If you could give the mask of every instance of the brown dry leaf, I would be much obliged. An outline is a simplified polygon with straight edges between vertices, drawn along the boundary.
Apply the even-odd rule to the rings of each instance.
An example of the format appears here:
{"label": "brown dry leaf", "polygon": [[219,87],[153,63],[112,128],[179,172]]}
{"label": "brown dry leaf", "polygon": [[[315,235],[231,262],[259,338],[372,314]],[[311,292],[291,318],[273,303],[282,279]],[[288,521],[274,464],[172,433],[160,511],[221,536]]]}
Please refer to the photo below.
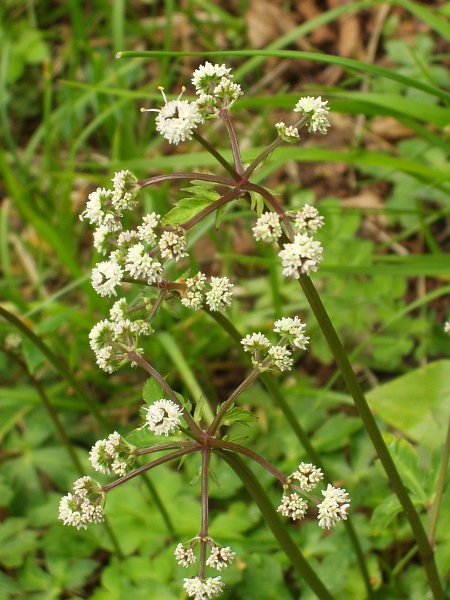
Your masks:
{"label": "brown dry leaf", "polygon": [[[295,7],[297,11],[302,17],[305,22],[319,16],[321,12],[317,7],[315,0],[295,0]],[[314,45],[318,45],[329,42],[336,37],[330,27],[326,25],[321,26],[316,28],[310,33],[310,40]]]}
{"label": "brown dry leaf", "polygon": [[415,136],[415,132],[392,117],[384,117],[380,116],[374,118],[371,124],[370,131],[377,136],[386,140],[393,141],[397,141]]}
{"label": "brown dry leaf", "polygon": [[349,208],[370,209],[382,209],[384,205],[382,197],[378,196],[375,192],[369,190],[365,190],[359,194],[345,198],[340,200],[340,204],[344,207]]}
{"label": "brown dry leaf", "polygon": [[272,1],[264,0],[250,0],[249,7],[245,17],[247,23],[249,40],[254,48],[261,48],[272,42],[282,35],[293,29],[296,25],[292,15],[284,10]]}

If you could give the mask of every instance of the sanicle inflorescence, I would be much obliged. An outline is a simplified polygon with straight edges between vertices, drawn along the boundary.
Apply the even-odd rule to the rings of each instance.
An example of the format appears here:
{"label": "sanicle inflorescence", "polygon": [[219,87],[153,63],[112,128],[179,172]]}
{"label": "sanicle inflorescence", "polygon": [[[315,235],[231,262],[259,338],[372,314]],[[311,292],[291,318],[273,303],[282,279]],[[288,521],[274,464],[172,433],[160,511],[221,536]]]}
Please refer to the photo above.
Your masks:
{"label": "sanicle inflorescence", "polygon": [[[198,576],[183,579],[186,593],[196,600],[206,600],[221,593],[224,586],[221,576],[207,577],[206,568],[222,572],[234,561],[235,552],[215,542],[208,533],[208,475],[210,455],[217,450],[239,452],[255,460],[277,477],[284,489],[278,512],[297,521],[305,517],[308,499],[317,503],[319,527],[329,529],[347,517],[350,500],[346,491],[328,484],[322,499],[311,494],[324,478],[322,471],[310,463],[301,463],[296,471],[287,477],[256,454],[220,438],[220,427],[225,416],[230,415],[240,394],[261,372],[291,370],[295,363],[295,352],[306,350],[309,340],[305,333],[306,325],[298,316],[286,316],[276,320],[269,338],[262,332],[249,333],[241,341],[244,351],[251,356],[253,370],[242,383],[219,407],[211,423],[206,426],[197,413],[191,415],[191,403],[178,395],[146,360],[144,348],[153,331],[151,322],[163,301],[178,301],[188,309],[215,312],[228,309],[232,303],[234,285],[229,277],[189,271],[189,231],[204,218],[227,203],[239,199],[247,202],[251,191],[264,200],[252,206],[257,212],[252,231],[256,241],[280,246],[278,253],[283,275],[297,280],[316,271],[322,259],[322,245],[313,237],[324,223],[316,208],[307,204],[299,211],[285,210],[270,192],[250,181],[250,176],[267,154],[262,152],[246,169],[242,163],[229,111],[243,93],[239,84],[232,82],[231,67],[206,62],[193,73],[192,81],[197,97],[192,101],[182,98],[185,87],[176,99],[169,100],[161,87],[164,104],[160,109],[148,109],[156,113],[155,128],[172,145],[199,137],[198,128],[210,119],[223,119],[233,152],[234,166],[220,160],[231,175],[230,179],[197,173],[158,176],[140,182],[129,170],[117,171],[112,180],[112,189],[99,188],[89,195],[87,205],[81,216],[95,226],[94,246],[103,257],[93,269],[91,280],[94,291],[105,297],[119,296],[123,283],[138,285],[143,291],[130,301],[120,296],[111,307],[108,317],[95,325],[88,336],[99,367],[110,374],[126,363],[142,366],[163,390],[142,409],[142,427],[159,438],[150,448],[136,448],[116,432],[95,443],[90,452],[91,467],[103,475],[115,474],[120,479],[103,486],[86,477],[76,480],[73,493],[61,499],[59,518],[66,524],[81,528],[104,520],[105,494],[142,471],[193,452],[200,452],[202,461],[201,471],[202,521],[200,531],[191,541],[178,544],[174,552],[176,561],[184,568],[199,562]],[[193,210],[183,221],[151,212],[139,217],[135,229],[123,228],[124,211],[138,212],[140,190],[148,185],[181,178],[188,180],[194,185],[216,186],[223,192],[203,208]],[[301,116],[291,126],[280,122],[275,125],[276,137],[268,152],[284,141],[295,143],[300,139],[300,129],[305,126],[312,132],[326,133],[329,124],[327,103],[318,98],[299,99],[293,110]],[[139,457],[162,450],[170,453],[135,470]]]}

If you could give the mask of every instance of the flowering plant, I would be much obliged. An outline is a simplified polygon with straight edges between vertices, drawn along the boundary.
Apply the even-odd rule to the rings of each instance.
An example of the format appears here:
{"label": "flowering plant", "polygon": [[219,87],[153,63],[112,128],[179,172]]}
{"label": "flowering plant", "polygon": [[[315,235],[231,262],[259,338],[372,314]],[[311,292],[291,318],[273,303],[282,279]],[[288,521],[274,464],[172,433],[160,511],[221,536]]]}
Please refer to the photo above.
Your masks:
{"label": "flowering plant", "polygon": [[[141,286],[152,292],[130,300],[122,296],[110,307],[109,318],[99,321],[88,336],[98,367],[111,374],[127,363],[141,367],[156,383],[142,412],[143,426],[158,438],[149,447],[137,448],[115,432],[96,442],[89,455],[95,471],[120,477],[113,482],[102,486],[87,476],[75,481],[73,493],[61,498],[59,519],[79,529],[104,521],[105,498],[114,488],[159,465],[199,452],[201,459],[201,521],[198,533],[189,541],[179,542],[174,551],[176,561],[184,568],[198,562],[198,574],[183,581],[188,596],[200,600],[219,595],[225,588],[221,576],[209,576],[208,569],[221,572],[235,561],[236,553],[209,534],[209,485],[212,453],[227,462],[243,481],[293,565],[320,599],[334,597],[294,543],[276,513],[296,521],[306,518],[309,500],[315,504],[318,527],[328,531],[344,520],[370,596],[370,583],[359,541],[349,518],[350,494],[326,480],[319,458],[297,424],[299,438],[314,462],[301,464],[288,477],[263,457],[225,435],[224,426],[251,421],[253,414],[236,405],[242,393],[259,377],[290,421],[293,415],[274,390],[271,373],[292,370],[298,351],[306,351],[309,339],[305,333],[307,325],[298,315],[286,315],[274,322],[273,341],[260,331],[241,336],[223,313],[231,306],[236,282],[228,277],[189,272],[189,232],[213,212],[219,227],[225,206],[235,200],[248,202],[255,217],[252,229],[255,240],[268,244],[278,244],[278,255],[284,276],[299,283],[327,339],[363,421],[413,529],[435,597],[440,599],[435,567],[423,527],[372,416],[346,356],[309,276],[319,269],[323,253],[322,245],[314,236],[325,222],[316,208],[307,204],[299,211],[285,210],[273,193],[251,180],[254,172],[280,143],[297,143],[303,126],[313,133],[326,134],[329,126],[327,101],[309,97],[300,99],[292,110],[301,116],[290,126],[281,121],[274,126],[277,134],[272,144],[248,165],[244,165],[229,111],[243,93],[240,86],[232,81],[231,68],[206,62],[193,73],[192,81],[198,98],[191,102],[183,98],[184,88],[176,100],[168,100],[162,89],[163,108],[149,110],[156,113],[156,129],[171,145],[195,139],[215,157],[228,176],[184,172],[138,180],[128,169],[115,174],[111,191],[100,188],[90,194],[82,217],[95,226],[94,246],[105,258],[94,267],[91,279],[94,290],[102,296],[118,296],[123,283]],[[140,340],[153,334],[152,322],[164,302],[178,302],[189,309],[206,311],[228,331],[251,358],[252,370],[211,416],[199,401],[193,412],[191,402],[175,391],[147,359]],[[164,181],[190,180],[194,198],[180,201],[168,214],[145,213],[136,229],[124,229],[124,211],[138,212],[140,190]],[[200,125],[214,119],[223,121],[230,143],[234,163],[232,165],[197,132]],[[282,486],[281,502],[276,510],[241,455],[265,468]],[[163,453],[161,457],[139,466],[135,465],[145,454]],[[312,492],[325,483],[321,496]],[[173,278],[174,266],[179,272]]]}

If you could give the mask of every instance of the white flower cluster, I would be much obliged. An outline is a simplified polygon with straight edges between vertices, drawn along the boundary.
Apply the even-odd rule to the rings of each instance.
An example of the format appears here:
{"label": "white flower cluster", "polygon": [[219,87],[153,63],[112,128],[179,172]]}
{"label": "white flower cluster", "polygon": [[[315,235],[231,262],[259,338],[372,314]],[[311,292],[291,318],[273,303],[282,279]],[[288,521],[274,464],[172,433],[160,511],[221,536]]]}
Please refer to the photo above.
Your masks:
{"label": "white flower cluster", "polygon": [[[222,572],[229,565],[233,563],[236,553],[231,551],[230,547],[217,546],[211,538],[207,540],[210,547],[210,554],[205,564],[210,567]],[[176,559],[181,566],[186,567],[196,562],[196,557],[193,550],[200,540],[199,538],[195,538],[193,542],[187,547],[181,543],[178,544],[174,553]]]}
{"label": "white flower cluster", "polygon": [[103,508],[104,496],[101,486],[89,477],[85,476],[75,481],[73,489],[74,493],[70,493],[62,498],[59,505],[59,519],[62,520],[64,525],[73,526],[79,529],[87,529],[88,523],[99,523],[104,521],[104,513]]}
{"label": "white flower cluster", "polygon": [[322,101],[320,96],[316,98],[312,97],[307,97],[299,99],[294,109],[294,112],[298,112],[308,117],[307,123],[309,132],[319,132],[323,134],[327,134],[327,129],[330,125],[327,116],[329,112],[329,108],[327,106],[327,101]]}
{"label": "white flower cluster", "polygon": [[223,591],[224,584],[221,580],[220,575],[219,577],[202,579],[198,577],[186,578],[185,577],[183,586],[185,589],[189,597],[192,597],[196,600],[206,600],[218,595]]}
{"label": "white flower cluster", "polygon": [[199,123],[203,123],[203,118],[196,103],[180,99],[185,90],[184,87],[176,100],[168,101],[163,88],[159,87],[165,103],[161,109],[141,109],[142,112],[157,112],[158,114],[155,120],[157,130],[169,143],[177,145],[181,142],[192,139],[193,131]]}
{"label": "white flower cluster", "polygon": [[162,399],[155,402],[145,409],[147,411],[146,418],[146,424],[151,431],[155,433],[155,435],[163,435],[167,436],[178,428],[181,423],[180,418],[183,412],[173,401],[166,399]]}
{"label": "white flower cluster", "polygon": [[256,224],[252,229],[256,241],[275,242],[280,238],[282,234],[281,219],[280,215],[274,212],[264,212],[257,220]]}
{"label": "white flower cluster", "polygon": [[[302,273],[309,275],[312,272],[317,271],[318,266],[322,259],[322,247],[320,242],[314,240],[309,234],[314,233],[323,226],[324,220],[315,207],[306,204],[301,211],[295,212],[287,211],[284,216],[291,221],[294,232],[294,239],[292,243],[287,243],[279,253],[282,262],[284,275],[298,279]],[[282,234],[282,216],[274,212],[264,212],[257,220],[252,230],[256,240],[268,242],[268,243],[278,241]]]}
{"label": "white flower cluster", "polygon": [[444,332],[450,335],[450,321],[447,321],[444,325]]}
{"label": "white flower cluster", "polygon": [[294,481],[299,486],[301,491],[306,492],[310,492],[317,487],[318,483],[323,479],[323,474],[321,470],[310,463],[302,463],[299,465],[298,469],[287,478],[287,482],[290,486]]}
{"label": "white flower cluster", "polygon": [[292,277],[298,280],[301,274],[310,275],[310,273],[317,271],[318,266],[323,259],[322,255],[323,249],[320,242],[314,240],[308,235],[299,233],[295,235],[292,243],[286,243],[278,255],[282,259],[283,273],[286,277]]}
{"label": "white flower cluster", "polygon": [[284,516],[296,520],[302,519],[306,514],[308,506],[307,502],[296,493],[291,493],[293,494],[283,495],[281,503],[277,510],[279,512]]}
{"label": "white flower cluster", "polygon": [[252,352],[252,364],[257,367],[262,371],[276,368],[281,371],[290,370],[293,365],[293,360],[291,357],[293,349],[301,349],[305,350],[310,338],[304,335],[305,325],[297,316],[293,318],[283,318],[275,322],[274,327],[274,332],[281,334],[282,338],[279,345],[272,345],[267,337],[260,332],[249,334],[241,340],[245,352]]}
{"label": "white flower cluster", "polygon": [[283,140],[289,143],[295,143],[300,139],[300,135],[297,127],[293,126],[288,126],[282,121],[281,121],[277,123],[276,122],[275,127],[278,133]]}
{"label": "white flower cluster", "polygon": [[129,170],[123,170],[115,174],[112,180],[113,184],[113,190],[107,190],[99,187],[96,191],[89,194],[86,209],[80,216],[81,220],[88,218],[90,223],[102,227],[103,234],[106,236],[107,232],[113,232],[121,229],[120,218],[122,215],[120,211],[126,209],[134,209],[136,205],[136,196],[139,190],[136,177]]}
{"label": "white flower cluster", "polygon": [[95,470],[108,475],[112,472],[121,477],[132,470],[136,457],[135,453],[136,448],[125,441],[125,439],[116,432],[109,435],[107,439],[98,440],[92,448],[90,452],[90,462]]}
{"label": "white flower cluster", "polygon": [[151,334],[152,330],[148,323],[142,320],[137,320],[132,321],[126,317],[127,309],[126,299],[121,299],[115,303],[110,312],[110,320],[102,320],[94,326],[89,335],[90,341],[90,346],[96,355],[96,361],[98,366],[110,374],[129,361],[128,353],[132,351],[140,355],[144,351],[138,347],[139,335],[147,336]]}
{"label": "white flower cluster", "polygon": [[336,525],[340,520],[346,520],[348,515],[348,510],[350,507],[350,499],[348,494],[345,489],[335,488],[330,484],[328,484],[327,489],[322,492],[324,499],[318,506],[319,512],[318,516],[319,522],[319,526],[325,529],[330,529]]}
{"label": "white flower cluster", "polygon": [[232,82],[230,72],[232,68],[227,68],[224,64],[220,65],[207,62],[202,65],[193,73],[192,82],[195,87],[198,98],[196,102],[203,117],[205,118],[218,116],[220,109],[229,109],[243,93],[240,85]]}
{"label": "white flower cluster", "polygon": [[[321,470],[310,463],[301,463],[296,471],[286,478],[286,483],[284,486],[284,491],[280,505],[277,510],[281,514],[294,520],[302,519],[306,515],[307,509],[307,502],[295,492],[291,492],[291,488],[305,494],[311,499],[311,493],[323,478],[323,474]],[[327,489],[321,492],[325,499],[317,505],[319,526],[324,529],[331,529],[338,521],[347,519],[351,499],[345,489],[337,488],[328,483]]]}

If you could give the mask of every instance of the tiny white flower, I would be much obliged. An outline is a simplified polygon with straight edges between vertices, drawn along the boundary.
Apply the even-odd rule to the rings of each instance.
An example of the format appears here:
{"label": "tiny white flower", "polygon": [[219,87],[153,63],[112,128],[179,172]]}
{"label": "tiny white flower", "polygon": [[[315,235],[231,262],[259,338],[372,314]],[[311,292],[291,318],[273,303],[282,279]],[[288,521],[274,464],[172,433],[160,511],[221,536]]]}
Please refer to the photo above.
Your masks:
{"label": "tiny white flower", "polygon": [[199,577],[185,578],[183,586],[185,589],[189,597],[193,597],[196,600],[204,600],[212,598],[212,597],[220,594],[223,590],[224,585],[220,577],[201,579]]}
{"label": "tiny white flower", "polygon": [[191,547],[187,548],[184,547],[183,544],[179,543],[176,548],[174,553],[175,557],[178,562],[178,564],[184,567],[188,567],[190,564],[194,564],[196,561],[196,557],[192,548]]}
{"label": "tiny white flower", "polygon": [[69,494],[61,499],[59,506],[59,519],[62,520],[64,525],[74,526],[78,529],[86,529],[89,523],[99,523],[104,521],[104,513],[102,505],[104,498],[101,486],[90,478],[86,476],[79,479],[74,483],[74,494]]}
{"label": "tiny white flower", "polygon": [[285,244],[284,248],[278,254],[282,260],[283,270],[284,275],[298,279],[302,273],[308,275],[312,272],[317,271],[319,263],[323,260],[322,254],[323,250],[320,242],[314,240],[310,237],[304,234],[295,234],[293,243]]}
{"label": "tiny white flower", "polygon": [[233,286],[227,277],[220,278],[216,277],[211,277],[210,283],[211,289],[205,293],[206,303],[212,311],[217,311],[231,305],[232,290]]}
{"label": "tiny white flower", "polygon": [[306,501],[297,494],[293,493],[294,494],[284,495],[283,494],[281,503],[276,512],[281,512],[282,515],[286,517],[291,518],[294,520],[302,519],[305,515],[307,511],[308,506]]}
{"label": "tiny white flower", "polygon": [[128,249],[126,260],[126,265],[125,270],[130,273],[131,277],[136,278],[143,277],[147,279],[150,284],[161,280],[161,274],[163,270],[161,264],[155,259],[151,257],[145,249],[142,243],[137,243]]}
{"label": "tiny white flower", "polygon": [[176,404],[170,400],[162,399],[155,402],[147,408],[144,409],[147,411],[146,418],[146,423],[149,429],[155,433],[155,435],[163,435],[167,436],[175,431],[180,424],[180,416],[183,414],[181,409]]}
{"label": "tiny white flower", "polygon": [[448,334],[450,334],[450,321],[447,321],[444,326],[444,332]]}
{"label": "tiny white flower", "polygon": [[203,118],[196,103],[181,99],[184,89],[176,100],[168,101],[165,95],[163,88],[160,87],[165,103],[165,104],[160,110],[154,109],[140,109],[149,112],[158,112],[155,122],[157,131],[172,144],[178,145],[182,141],[188,140],[192,139],[192,133],[199,123],[203,123]]}
{"label": "tiny white flower", "polygon": [[265,350],[269,348],[271,344],[267,337],[260,332],[256,333],[248,334],[245,338],[241,340],[245,352],[254,352],[260,350]]}
{"label": "tiny white flower", "polygon": [[289,349],[284,346],[273,346],[269,349],[268,354],[272,360],[272,364],[281,371],[290,370],[293,365],[293,359],[290,357],[292,353]]}
{"label": "tiny white flower", "polygon": [[303,323],[297,316],[293,318],[283,318],[275,322],[274,327],[274,331],[284,336],[288,344],[296,348],[305,349],[309,341],[309,337],[304,335],[304,330],[307,324]]}
{"label": "tiny white flower", "polygon": [[106,296],[117,295],[115,288],[121,281],[123,276],[123,269],[114,261],[103,261],[105,262],[98,263],[94,269],[93,268],[91,279],[92,285],[95,291],[102,296]]}
{"label": "tiny white flower", "polygon": [[197,94],[211,94],[224,77],[233,77],[230,74],[231,68],[227,68],[225,64],[220,65],[207,62],[193,72],[192,82],[196,89]]}
{"label": "tiny white flower", "polygon": [[112,191],[104,188],[97,188],[97,190],[89,194],[86,208],[80,216],[80,220],[87,219],[92,224],[102,225],[105,217],[106,205],[111,201]]}
{"label": "tiny white flower", "polygon": [[183,233],[181,235],[174,231],[166,231],[162,233],[159,243],[162,258],[173,259],[177,262],[182,258],[188,256],[187,250],[187,243]]}
{"label": "tiny white flower", "polygon": [[240,85],[232,82],[226,77],[222,77],[220,83],[215,88],[213,92],[214,97],[219,101],[219,105],[223,108],[230,108],[241,95],[244,95]]}
{"label": "tiny white flower", "polygon": [[186,279],[185,286],[186,284],[186,289],[180,291],[181,301],[182,305],[199,311],[203,304],[203,291],[205,287],[206,277],[203,273],[199,272],[196,276]]}
{"label": "tiny white flower", "polygon": [[300,138],[299,132],[297,128],[293,126],[286,126],[284,122],[281,121],[275,124],[276,131],[281,137],[285,141],[289,143],[293,143],[297,142]]}
{"label": "tiny white flower", "polygon": [[157,236],[155,231],[158,226],[161,217],[154,212],[144,216],[142,220],[142,225],[138,226],[137,229],[138,236],[141,241],[145,242],[151,246],[156,245],[157,240]]}
{"label": "tiny white flower", "polygon": [[102,320],[95,325],[92,329],[89,335],[90,342],[90,346],[95,353],[102,348],[106,347],[111,345],[112,340],[114,340],[114,324],[107,320]]}
{"label": "tiny white flower", "polygon": [[110,228],[106,225],[100,225],[94,232],[93,236],[94,240],[93,244],[97,251],[103,254],[107,254],[108,250],[110,247],[111,239],[113,239],[114,232],[111,232]]}
{"label": "tiny white flower", "polygon": [[280,221],[280,215],[274,212],[264,212],[257,220],[255,225],[252,229],[255,239],[267,242],[276,242],[282,234],[282,229]]}
{"label": "tiny white flower", "polygon": [[295,219],[294,224],[294,228],[297,233],[307,233],[308,231],[314,233],[320,228],[324,225],[324,218],[320,216],[318,211],[315,207],[305,204],[302,210],[294,215]]}
{"label": "tiny white flower", "polygon": [[300,98],[293,111],[301,113],[308,117],[309,117],[308,124],[308,130],[311,132],[316,132],[318,131],[323,134],[327,134],[327,129],[330,125],[328,121],[327,116],[329,109],[327,106],[327,101],[322,101],[320,96],[317,98],[311,97]]}
{"label": "tiny white flower", "polygon": [[335,488],[329,483],[326,490],[322,492],[324,499],[318,506],[319,513],[318,514],[319,526],[324,529],[330,529],[335,526],[338,521],[347,519],[351,499],[345,489]]}
{"label": "tiny white flower", "polygon": [[110,310],[110,318],[112,322],[117,322],[127,317],[128,311],[128,307],[126,298],[122,298],[116,301]]}
{"label": "tiny white flower", "polygon": [[305,492],[311,492],[323,478],[323,474],[321,470],[310,463],[304,463],[302,462],[299,466],[297,471],[291,474],[288,479],[288,483],[291,483],[292,479],[299,483],[298,484],[301,490]]}
{"label": "tiny white flower", "polygon": [[232,563],[237,553],[231,551],[230,547],[221,547],[213,546],[209,557],[206,561],[206,565],[219,571],[221,571],[228,567],[228,565]]}
{"label": "tiny white flower", "polygon": [[123,170],[119,172],[116,172],[112,180],[114,187],[114,191],[112,199],[112,204],[115,209],[119,210],[136,208],[137,200],[136,196],[139,190],[137,186],[137,178],[128,170]]}

